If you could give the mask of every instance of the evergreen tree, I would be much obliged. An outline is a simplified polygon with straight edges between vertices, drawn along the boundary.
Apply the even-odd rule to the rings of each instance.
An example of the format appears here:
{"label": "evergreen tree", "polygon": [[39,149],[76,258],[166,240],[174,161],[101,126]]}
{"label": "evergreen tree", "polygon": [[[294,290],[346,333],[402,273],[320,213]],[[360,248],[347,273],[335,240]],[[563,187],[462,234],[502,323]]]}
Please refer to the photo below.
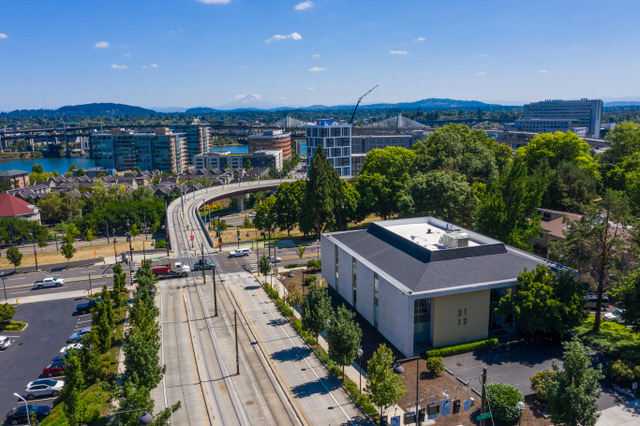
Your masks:
{"label": "evergreen tree", "polygon": [[83,388],[84,383],[83,374],[79,357],[77,353],[72,350],[66,357],[67,368],[65,370],[65,385],[61,392],[60,399],[63,404],[64,402],[64,411],[69,425],[74,426],[80,424],[79,411],[79,395]]}
{"label": "evergreen tree", "polygon": [[342,367],[344,381],[344,365],[350,365],[357,357],[357,353],[361,343],[362,331],[358,325],[354,320],[356,314],[343,305],[338,307],[336,315],[332,319],[327,328],[327,340],[329,347],[329,358]]}
{"label": "evergreen tree", "polygon": [[300,308],[301,317],[303,326],[317,339],[318,335],[325,329],[332,314],[332,310],[329,297],[326,290],[322,287],[314,283],[309,287],[309,291],[303,298]]}

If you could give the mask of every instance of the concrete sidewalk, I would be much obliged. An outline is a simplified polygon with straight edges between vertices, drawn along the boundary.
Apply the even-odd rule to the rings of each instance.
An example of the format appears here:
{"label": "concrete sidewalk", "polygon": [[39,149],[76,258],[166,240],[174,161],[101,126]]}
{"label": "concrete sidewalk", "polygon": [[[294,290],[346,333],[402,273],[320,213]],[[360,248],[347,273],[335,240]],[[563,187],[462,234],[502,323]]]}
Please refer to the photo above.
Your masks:
{"label": "concrete sidewalk", "polygon": [[616,405],[606,409],[601,412],[601,415],[596,424],[596,426],[628,426],[640,424],[640,399],[632,401],[624,405]]}

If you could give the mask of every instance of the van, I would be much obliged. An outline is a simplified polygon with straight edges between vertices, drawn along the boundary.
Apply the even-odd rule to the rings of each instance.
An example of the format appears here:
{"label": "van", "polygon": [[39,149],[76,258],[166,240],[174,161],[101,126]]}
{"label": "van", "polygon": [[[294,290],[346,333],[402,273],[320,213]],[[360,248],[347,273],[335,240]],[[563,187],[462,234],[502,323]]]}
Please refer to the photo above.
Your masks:
{"label": "van", "polygon": [[248,256],[250,253],[250,249],[248,248],[242,248],[230,252],[229,255],[231,257],[239,257]]}
{"label": "van", "polygon": [[[587,293],[587,295],[585,295],[585,308],[590,309],[596,309],[597,303],[597,294],[593,293]],[[610,304],[609,301],[607,294],[603,294],[602,297],[602,308],[608,308]]]}

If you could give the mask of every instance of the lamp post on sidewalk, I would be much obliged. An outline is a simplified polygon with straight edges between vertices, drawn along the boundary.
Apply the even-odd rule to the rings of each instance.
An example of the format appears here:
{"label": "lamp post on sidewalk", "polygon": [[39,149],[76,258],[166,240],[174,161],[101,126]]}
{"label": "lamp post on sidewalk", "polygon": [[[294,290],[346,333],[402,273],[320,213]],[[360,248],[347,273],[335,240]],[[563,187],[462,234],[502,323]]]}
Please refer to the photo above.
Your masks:
{"label": "lamp post on sidewalk", "polygon": [[[35,238],[33,241],[33,245],[35,264],[35,271],[39,271],[38,266],[37,253],[35,243]],[[35,237],[34,236],[32,232],[30,232],[28,233],[31,238]]]}
{"label": "lamp post on sidewalk", "polygon": [[130,252],[130,261],[133,262],[133,256],[132,241],[132,236],[131,232],[130,223],[131,222],[127,221],[128,233],[127,237],[129,242]]}
{"label": "lamp post on sidewalk", "polygon": [[362,391],[362,360],[363,352],[362,348],[359,348],[357,352],[358,357],[360,358],[359,369],[359,388],[360,394]]}
{"label": "lamp post on sidewalk", "polygon": [[113,239],[114,253],[114,263],[116,264],[118,263],[117,259],[117,255],[116,246],[117,241],[115,237],[115,235]]}
{"label": "lamp post on sidewalk", "polygon": [[5,274],[4,272],[0,272],[0,276],[2,279],[4,293],[5,301],[8,300],[7,295],[5,284]]}
{"label": "lamp post on sidewalk", "polygon": [[393,372],[397,374],[401,374],[404,372],[404,368],[398,363],[400,362],[416,360],[416,398],[415,405],[416,425],[420,426],[418,406],[419,402],[419,382],[420,360],[420,356],[416,356],[414,357],[408,358],[396,361],[398,364],[393,368]]}

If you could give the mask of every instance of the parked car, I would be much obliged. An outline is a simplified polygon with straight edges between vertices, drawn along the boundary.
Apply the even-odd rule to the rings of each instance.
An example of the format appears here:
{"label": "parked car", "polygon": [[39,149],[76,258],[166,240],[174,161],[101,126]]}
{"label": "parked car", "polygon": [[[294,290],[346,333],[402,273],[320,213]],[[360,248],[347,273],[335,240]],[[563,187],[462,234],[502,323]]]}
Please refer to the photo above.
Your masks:
{"label": "parked car", "polygon": [[62,375],[67,367],[66,361],[62,360],[61,361],[51,362],[47,367],[43,368],[43,375],[49,377],[57,376]]}
{"label": "parked car", "polygon": [[83,348],[83,345],[80,343],[73,343],[63,347],[60,351],[61,354],[69,352],[71,350],[79,350]]}
{"label": "parked car", "polygon": [[283,260],[279,257],[275,256],[270,256],[269,258],[271,263],[278,263],[282,261]]}
{"label": "parked car", "polygon": [[[592,309],[596,309],[597,301],[597,294],[595,293],[587,293],[585,296],[585,308]],[[610,304],[608,296],[604,293],[602,296],[602,307],[607,308],[608,308]]]}
{"label": "parked car", "polygon": [[24,424],[28,423],[28,417],[30,418],[35,415],[38,420],[41,421],[51,412],[51,408],[47,406],[39,406],[28,404],[28,408],[29,416],[27,416],[27,406],[21,404],[8,412],[6,418],[6,424],[16,425],[19,424]]}
{"label": "parked car", "polygon": [[214,268],[216,266],[214,262],[205,261],[203,262],[200,258],[194,265],[194,271],[206,270],[210,270]]}
{"label": "parked car", "polygon": [[39,383],[33,384],[33,382],[28,385],[25,389],[24,394],[29,401],[37,397],[44,396],[58,396],[60,392],[64,386],[65,382],[61,380],[49,380],[48,383]]}
{"label": "parked car", "polygon": [[80,304],[77,305],[76,310],[79,314],[88,313],[95,307],[96,307],[97,303],[101,301],[100,297],[95,299],[90,299],[88,302]]}
{"label": "parked car", "polygon": [[248,248],[242,248],[240,249],[234,250],[229,253],[229,257],[239,257],[248,256],[250,253],[250,249]]}
{"label": "parked car", "polygon": [[83,329],[70,335],[68,341],[70,343],[76,343],[81,341],[84,335],[89,333],[91,331],[91,327],[87,327]]}
{"label": "parked car", "polygon": [[39,379],[28,383],[26,386],[27,387],[28,387],[39,384],[46,384],[53,385],[58,381],[55,379]]}
{"label": "parked car", "polygon": [[65,280],[61,278],[49,277],[47,277],[42,280],[36,281],[34,284],[34,289],[38,289],[54,287],[59,287],[63,285],[64,285]]}
{"label": "parked car", "polygon": [[606,321],[619,322],[623,322],[622,315],[624,311],[625,310],[619,309],[616,310],[616,311],[609,313],[604,314],[603,319]]}
{"label": "parked car", "polygon": [[5,336],[0,336],[0,349],[4,350],[5,349],[12,344],[9,338]]}

